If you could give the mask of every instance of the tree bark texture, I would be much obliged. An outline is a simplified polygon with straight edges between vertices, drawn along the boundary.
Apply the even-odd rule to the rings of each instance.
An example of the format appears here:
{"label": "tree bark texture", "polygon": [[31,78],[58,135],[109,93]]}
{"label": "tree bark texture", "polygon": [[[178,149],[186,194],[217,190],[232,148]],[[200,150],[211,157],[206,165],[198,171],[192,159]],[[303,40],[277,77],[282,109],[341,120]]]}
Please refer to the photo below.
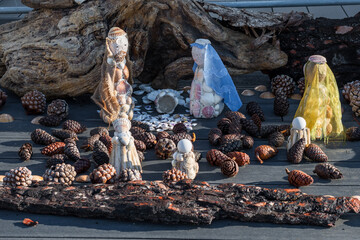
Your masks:
{"label": "tree bark texture", "polygon": [[239,184],[223,184],[215,186],[211,186],[205,182],[193,182],[188,179],[168,186],[161,182],[137,181],[112,185],[106,185],[102,184],[64,187],[58,184],[47,185],[43,181],[27,188],[22,187],[12,188],[0,186],[0,209],[4,209],[34,213],[60,215],[69,215],[81,217],[107,218],[134,221],[142,221],[169,224],[211,224],[213,220],[228,219],[249,222],[264,222],[284,224],[294,224],[317,225],[331,227],[342,214],[350,212],[359,213],[360,201],[357,197],[329,197],[303,194],[299,189],[274,189],[246,186]]}

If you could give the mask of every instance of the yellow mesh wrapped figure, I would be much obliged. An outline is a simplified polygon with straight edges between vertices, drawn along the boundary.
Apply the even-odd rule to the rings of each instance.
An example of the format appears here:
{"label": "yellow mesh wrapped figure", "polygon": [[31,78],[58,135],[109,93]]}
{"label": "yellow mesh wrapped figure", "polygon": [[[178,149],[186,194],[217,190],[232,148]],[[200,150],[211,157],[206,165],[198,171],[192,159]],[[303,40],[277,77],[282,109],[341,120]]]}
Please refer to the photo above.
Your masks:
{"label": "yellow mesh wrapped figure", "polygon": [[342,118],[341,105],[339,97],[339,93],[336,80],[324,57],[319,55],[312,55],[304,66],[305,84],[305,91],[295,115],[295,117],[302,117],[306,120],[307,126],[310,130],[310,135],[312,140],[321,139],[326,143],[330,140],[344,140],[344,130],[342,122]]}

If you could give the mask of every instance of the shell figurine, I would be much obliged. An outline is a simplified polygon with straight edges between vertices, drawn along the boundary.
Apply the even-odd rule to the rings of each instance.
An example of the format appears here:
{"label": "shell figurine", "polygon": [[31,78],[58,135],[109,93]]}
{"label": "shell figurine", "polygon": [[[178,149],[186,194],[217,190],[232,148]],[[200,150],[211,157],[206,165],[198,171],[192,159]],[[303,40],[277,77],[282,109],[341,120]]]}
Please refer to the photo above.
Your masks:
{"label": "shell figurine", "polygon": [[192,142],[187,139],[183,139],[178,142],[177,146],[177,150],[173,155],[173,157],[172,166],[177,169],[181,171],[186,173],[189,179],[195,179],[196,176],[199,170],[199,165],[196,161],[195,155],[193,151],[192,152],[193,147]]}
{"label": "shell figurine", "polygon": [[277,148],[273,147],[274,146],[264,145],[259,145],[255,150],[255,156],[259,161],[262,165],[263,164],[263,160],[266,160],[270,158],[275,156],[278,152]]}

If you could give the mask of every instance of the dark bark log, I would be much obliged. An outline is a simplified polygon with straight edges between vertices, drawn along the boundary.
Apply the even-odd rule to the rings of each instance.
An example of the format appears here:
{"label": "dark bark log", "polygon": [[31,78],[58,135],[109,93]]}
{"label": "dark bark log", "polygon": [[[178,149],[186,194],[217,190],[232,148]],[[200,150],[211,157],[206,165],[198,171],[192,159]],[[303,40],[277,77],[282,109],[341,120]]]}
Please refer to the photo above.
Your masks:
{"label": "dark bark log", "polygon": [[271,189],[245,186],[240,184],[224,184],[216,186],[211,186],[204,182],[183,181],[173,185],[167,186],[160,182],[137,181],[126,183],[120,183],[113,185],[92,185],[64,187],[60,185],[47,185],[43,183],[39,183],[27,188],[20,187],[13,189],[6,187],[0,187],[0,209],[5,209],[44,214],[65,215],[71,215],[81,217],[92,217],[116,219],[134,221],[146,221],[170,224],[208,224],[217,219],[233,219],[241,221],[280,223],[289,224],[305,224],[325,226],[329,227],[334,225],[339,216],[348,212],[359,213],[360,201],[355,197],[330,197],[309,195],[303,194],[299,189]]}

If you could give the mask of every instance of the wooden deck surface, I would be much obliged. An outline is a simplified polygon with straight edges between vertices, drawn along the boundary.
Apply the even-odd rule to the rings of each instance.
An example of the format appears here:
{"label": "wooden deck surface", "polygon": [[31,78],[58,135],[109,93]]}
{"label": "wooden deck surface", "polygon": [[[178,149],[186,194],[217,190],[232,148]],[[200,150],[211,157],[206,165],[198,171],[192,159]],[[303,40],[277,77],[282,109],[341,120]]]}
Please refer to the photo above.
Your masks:
{"label": "wooden deck surface", "polygon": [[[23,213],[0,210],[0,239],[13,239],[84,238],[110,239],[114,238],[137,239],[159,238],[176,239],[308,239],[356,239],[360,231],[360,223],[359,216],[350,213],[341,218],[332,229],[309,226],[298,226],[255,223],[244,223],[233,221],[218,221],[209,226],[170,226],[145,223],[135,223],[96,219],[87,219]],[[314,184],[300,189],[309,194],[319,194],[339,196],[345,196],[360,195],[359,171],[360,163],[358,156],[360,152],[360,143],[356,142],[324,146],[321,142],[317,142],[329,157],[329,161],[340,169],[344,175],[344,180],[320,180],[312,171],[316,163],[304,162],[298,165],[289,164],[286,159],[286,147],[281,147],[277,156],[266,161],[261,165],[254,159],[254,148],[260,144],[266,144],[266,140],[255,139],[255,147],[246,151],[251,156],[251,164],[240,169],[238,175],[232,178],[226,178],[218,168],[210,166],[204,157],[200,161],[200,171],[196,179],[214,184],[218,183],[233,182],[251,185],[270,187],[290,188],[284,168],[303,170],[314,177]],[[8,113],[14,116],[15,122],[6,124],[0,124],[0,176],[13,167],[26,166],[33,171],[33,174],[42,175],[45,170],[45,164],[46,158],[40,154],[41,146],[34,144],[34,156],[29,162],[23,163],[18,159],[17,152],[21,144],[30,141],[30,133],[35,129],[40,127],[46,130],[53,129],[29,123],[35,116],[27,116],[22,107],[19,98],[9,93],[8,101],[0,113]],[[89,129],[80,136],[80,143],[88,136],[91,129],[98,126],[107,126],[98,118],[97,107],[91,101],[87,95],[74,99],[67,99],[70,105],[70,114],[69,119],[77,120],[86,125]],[[163,172],[171,167],[170,160],[157,160],[153,150],[145,152],[146,159],[143,164],[144,173],[143,180],[160,180]],[[215,126],[218,119],[200,120],[194,130],[197,135],[195,149],[201,151],[204,156],[211,147],[208,142],[207,137],[208,130]],[[260,103],[265,113],[266,118],[265,124],[280,123],[281,119],[273,114],[273,100],[260,99],[257,92],[254,97],[247,97],[241,96],[244,104],[240,111],[245,113],[246,104],[251,101],[256,101]],[[240,94],[243,89],[250,89],[259,84],[264,84],[270,88],[268,77],[255,73],[234,78]],[[343,122],[348,127],[357,125],[352,118],[350,106],[343,104],[344,109]],[[296,110],[299,101],[291,100],[290,112],[284,119],[284,123],[290,123]],[[26,217],[39,221],[39,225],[34,228],[23,227],[21,221]],[[191,81],[183,81],[180,86],[188,85]],[[178,108],[177,112],[185,113],[185,108]],[[92,154],[82,152],[84,157]]]}

